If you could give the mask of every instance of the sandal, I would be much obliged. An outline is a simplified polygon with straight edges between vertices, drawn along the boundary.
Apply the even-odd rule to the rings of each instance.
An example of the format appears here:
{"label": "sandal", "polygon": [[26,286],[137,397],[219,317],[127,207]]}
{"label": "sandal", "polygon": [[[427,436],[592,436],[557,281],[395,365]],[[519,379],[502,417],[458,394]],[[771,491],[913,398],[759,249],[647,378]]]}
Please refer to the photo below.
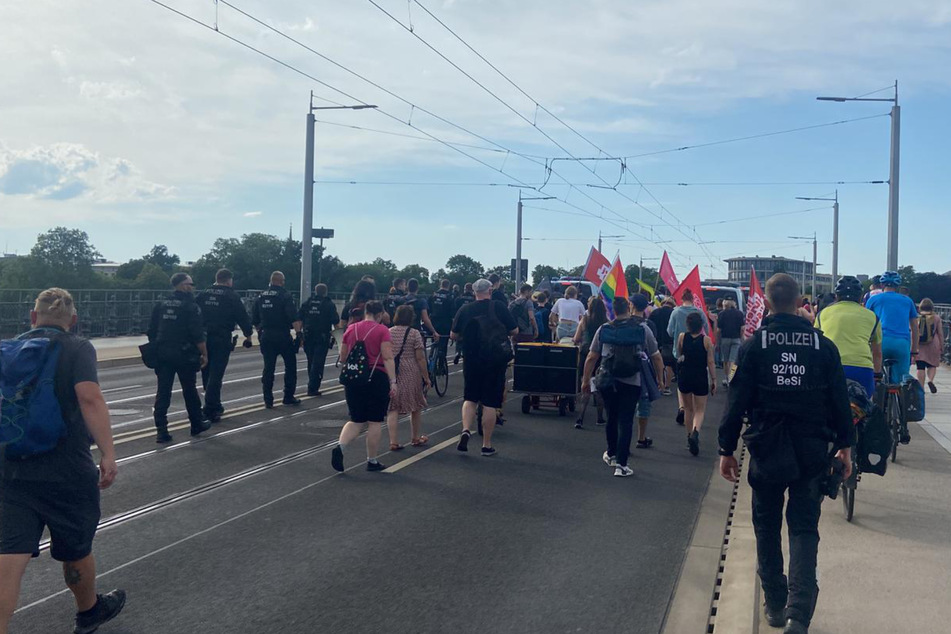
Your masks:
{"label": "sandal", "polygon": [[418,438],[416,438],[411,441],[411,445],[415,447],[425,446],[428,442],[428,436],[422,435]]}
{"label": "sandal", "polygon": [[389,447],[390,451],[398,451],[402,450],[406,447],[405,446],[397,443],[390,443]]}

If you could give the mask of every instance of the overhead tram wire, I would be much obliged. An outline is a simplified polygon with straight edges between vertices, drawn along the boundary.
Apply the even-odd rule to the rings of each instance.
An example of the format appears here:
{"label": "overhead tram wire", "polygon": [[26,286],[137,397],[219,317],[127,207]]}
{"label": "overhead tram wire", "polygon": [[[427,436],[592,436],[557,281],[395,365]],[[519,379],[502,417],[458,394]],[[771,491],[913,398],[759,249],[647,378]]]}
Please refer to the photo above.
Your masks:
{"label": "overhead tram wire", "polygon": [[[458,34],[435,15],[418,0],[412,0],[439,24],[523,95],[535,104],[536,108],[542,110],[580,138],[606,156],[610,154],[572,126],[553,113],[530,95]],[[460,68],[416,33],[414,29],[407,29],[414,36],[469,78],[524,119],[524,117]],[[662,209],[682,226],[689,226],[666,208],[626,165],[624,161],[621,161],[621,178],[625,171],[635,178],[644,190]],[[581,161],[580,164],[603,182],[607,189],[611,189],[632,203],[663,221],[663,217],[616,189],[619,183],[612,186]],[[543,131],[533,121],[532,125],[575,160],[578,159]],[[383,9],[373,0],[367,0],[406,29],[407,28],[401,22]],[[667,222],[666,224],[673,228],[686,237],[691,237],[679,227]]]}
{"label": "overhead tram wire", "polygon": [[[413,103],[399,95],[314,49],[225,0],[219,0],[221,3],[276,34],[389,95],[411,107],[411,111],[418,110],[442,122],[509,153],[523,158],[545,168],[547,173],[556,176],[565,182],[570,182],[549,166],[548,161],[542,163],[529,156],[502,145]],[[438,138],[408,121],[404,121],[377,107],[376,111],[419,131],[436,141],[459,152],[480,163],[513,179],[510,175],[454,147],[448,142]],[[626,222],[641,226],[643,225],[625,217],[601,203],[581,189],[574,186],[576,191],[600,207],[609,211]],[[156,0],[150,0],[175,12],[182,14]],[[586,211],[562,199],[564,204]],[[204,26],[209,27],[191,17],[186,16]],[[630,231],[629,227],[623,230]],[[219,29],[211,28],[217,32]],[[306,73],[301,73],[309,77]]]}
{"label": "overhead tram wire", "polygon": [[[158,0],[149,0],[149,1],[193,22],[238,44],[270,60],[327,88],[344,96],[348,99],[365,106],[370,104],[298,68],[244,42],[222,31],[218,25],[211,25],[178,10]],[[478,158],[415,126],[379,108],[375,108],[374,111],[419,131],[434,140],[493,170],[502,174],[520,185],[530,189],[534,189],[515,177]],[[342,105],[335,102],[330,102],[336,105]],[[228,4],[222,0],[222,4]]]}
{"label": "overhead tram wire", "polygon": [[[476,79],[417,33],[415,29],[411,28],[381,6],[374,0],[368,0],[371,4],[397,24],[458,71],[478,86],[521,119],[537,130],[557,147],[570,157],[564,159],[558,158],[552,159],[552,163],[556,160],[572,160],[577,161],[577,157],[545,131],[537,126],[536,122],[531,121],[516,109],[509,104],[503,99]],[[590,172],[604,184],[605,189],[609,189],[620,195],[632,203],[658,218],[659,220],[664,221],[664,217],[653,211],[616,189],[617,184],[612,185],[597,174],[597,172],[582,162],[579,162],[580,165]],[[645,189],[651,197],[661,208],[678,221],[683,226],[689,226],[684,223],[665,207],[650,191]],[[668,222],[666,224],[679,232],[686,237],[691,237],[679,227]],[[587,142],[606,154],[603,150],[584,137],[579,132],[568,126],[573,132],[584,138]],[[519,90],[529,98],[538,108],[543,108],[536,100],[527,95],[525,91],[519,88]],[[474,50],[455,33],[451,31],[461,41],[463,41],[470,50]],[[419,6],[431,15],[433,14],[420,4]],[[514,85],[514,82],[506,77],[507,80]],[[597,204],[602,204],[589,196]],[[622,175],[625,168],[622,162]],[[629,171],[635,179],[638,177]],[[558,119],[562,124],[567,126],[564,122]],[[498,72],[498,68],[492,67]],[[485,59],[481,54],[480,58]],[[545,112],[550,112],[546,108]]]}
{"label": "overhead tram wire", "polygon": [[[219,25],[210,25],[194,17],[184,13],[158,0],[148,0],[153,3],[196,24],[225,37],[225,38],[286,68],[361,104],[366,105],[366,102],[337,88],[298,68],[244,42],[222,31]],[[537,189],[504,171],[460,149],[428,132],[377,107],[376,111],[402,124],[417,130],[431,139],[442,144],[514,181],[513,187],[522,187],[537,191]],[[564,200],[559,199],[563,204],[576,209],[593,218],[609,224],[629,233],[632,233],[630,228],[596,214]],[[466,130],[434,114],[433,116],[461,129]],[[267,26],[267,25],[256,18],[249,16],[258,23]],[[342,105],[335,102],[321,98],[324,101],[337,105]],[[235,8],[223,0],[221,0],[222,4]],[[494,145],[499,145],[489,140],[484,139]],[[236,9],[244,15],[249,15],[242,11]],[[316,54],[327,59],[315,51],[311,51]],[[267,27],[279,33],[275,28]],[[605,207],[596,201],[603,209]],[[471,133],[479,138],[485,138],[479,136]],[[579,189],[580,193],[585,193]],[[293,41],[297,41],[287,37]]]}

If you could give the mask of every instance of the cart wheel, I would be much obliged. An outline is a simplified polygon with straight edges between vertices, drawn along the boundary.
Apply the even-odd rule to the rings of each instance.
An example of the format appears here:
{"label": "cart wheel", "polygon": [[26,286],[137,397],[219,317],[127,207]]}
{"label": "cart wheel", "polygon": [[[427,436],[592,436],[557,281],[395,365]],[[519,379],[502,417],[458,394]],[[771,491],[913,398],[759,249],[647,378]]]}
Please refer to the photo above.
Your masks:
{"label": "cart wheel", "polygon": [[563,417],[567,415],[568,411],[568,404],[566,399],[560,398],[558,401],[558,410],[559,416]]}
{"label": "cart wheel", "polygon": [[570,412],[574,413],[576,410],[576,402],[575,398],[569,398],[568,401],[568,408]]}
{"label": "cart wheel", "polygon": [[530,414],[532,403],[530,395],[523,395],[521,402],[521,410],[523,414]]}

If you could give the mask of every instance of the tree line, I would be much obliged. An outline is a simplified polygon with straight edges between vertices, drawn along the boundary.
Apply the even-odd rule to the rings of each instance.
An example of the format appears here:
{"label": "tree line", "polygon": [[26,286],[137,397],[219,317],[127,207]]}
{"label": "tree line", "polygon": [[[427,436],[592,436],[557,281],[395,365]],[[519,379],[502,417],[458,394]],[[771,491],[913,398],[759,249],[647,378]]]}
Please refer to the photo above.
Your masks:
{"label": "tree line", "polygon": [[[0,289],[35,289],[59,286],[71,289],[166,289],[170,274],[184,270],[191,274],[198,288],[211,286],[218,268],[228,268],[235,274],[235,286],[239,291],[266,288],[271,271],[278,270],[285,272],[288,289],[300,288],[301,241],[260,233],[250,233],[237,238],[219,238],[192,266],[185,266],[178,255],[171,252],[166,245],[155,245],[148,253],[121,264],[114,277],[103,275],[92,266],[103,257],[83,230],[57,226],[40,235],[28,255],[0,261]],[[312,280],[322,279],[333,293],[348,293],[363,276],[368,275],[376,279],[380,292],[385,292],[393,278],[418,279],[424,293],[433,292],[442,278],[461,286],[480,277],[498,274],[513,291],[509,264],[487,267],[469,255],[457,254],[448,259],[445,265],[433,271],[417,263],[401,267],[390,260],[379,257],[371,261],[347,264],[334,255],[328,255],[315,245]],[[931,272],[917,272],[907,265],[899,270],[913,298],[929,297],[937,303],[951,303],[951,277]],[[531,281],[535,286],[548,277],[580,276],[583,266],[567,269],[539,263],[531,271]],[[653,286],[657,278],[657,269],[629,265],[625,270],[630,289],[634,290],[637,277]]]}

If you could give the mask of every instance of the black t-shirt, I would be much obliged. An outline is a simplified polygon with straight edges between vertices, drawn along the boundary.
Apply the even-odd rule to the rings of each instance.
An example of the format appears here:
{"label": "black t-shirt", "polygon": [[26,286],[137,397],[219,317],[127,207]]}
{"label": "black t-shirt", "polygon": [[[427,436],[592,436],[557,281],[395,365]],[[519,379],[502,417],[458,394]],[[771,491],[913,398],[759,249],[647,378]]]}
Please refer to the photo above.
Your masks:
{"label": "black t-shirt", "polygon": [[[96,351],[89,341],[74,335],[64,332],[57,337],[62,347],[54,381],[54,391],[60,406],[67,432],[54,450],[25,460],[7,461],[3,456],[4,452],[0,449],[0,459],[3,481],[15,480],[37,482],[70,482],[79,485],[98,480],[98,469],[92,458],[89,434],[83,419],[74,385],[85,382],[98,383]],[[44,337],[50,335],[40,330],[35,336]]]}
{"label": "black t-shirt", "polygon": [[454,314],[454,307],[455,299],[450,291],[440,289],[433,293],[429,300],[430,316],[433,324],[441,334],[445,334],[451,326]]}
{"label": "black t-shirt", "polygon": [[504,291],[500,288],[493,291],[491,295],[491,299],[502,303],[508,306],[509,299]]}
{"label": "black t-shirt", "polygon": [[741,338],[741,331],[745,323],[745,317],[742,312],[734,308],[730,308],[719,312],[717,323],[721,333],[721,338],[736,339]]}
{"label": "black t-shirt", "polygon": [[407,305],[413,307],[415,314],[415,319],[413,327],[420,330],[422,329],[422,314],[424,310],[428,312],[429,306],[427,300],[414,293],[410,293],[405,295],[402,300],[401,305]]}
{"label": "black t-shirt", "polygon": [[658,342],[660,346],[671,345],[673,342],[671,337],[668,333],[668,327],[673,308],[667,306],[663,306],[654,310],[648,318],[650,322],[654,324],[658,338]]}
{"label": "black t-shirt", "polygon": [[478,317],[488,315],[489,305],[493,308],[497,317],[504,325],[507,333],[517,329],[517,324],[505,304],[490,299],[474,301],[462,307],[456,316],[451,331],[462,337],[463,353],[470,359],[478,357],[479,348],[478,323],[474,320]]}

